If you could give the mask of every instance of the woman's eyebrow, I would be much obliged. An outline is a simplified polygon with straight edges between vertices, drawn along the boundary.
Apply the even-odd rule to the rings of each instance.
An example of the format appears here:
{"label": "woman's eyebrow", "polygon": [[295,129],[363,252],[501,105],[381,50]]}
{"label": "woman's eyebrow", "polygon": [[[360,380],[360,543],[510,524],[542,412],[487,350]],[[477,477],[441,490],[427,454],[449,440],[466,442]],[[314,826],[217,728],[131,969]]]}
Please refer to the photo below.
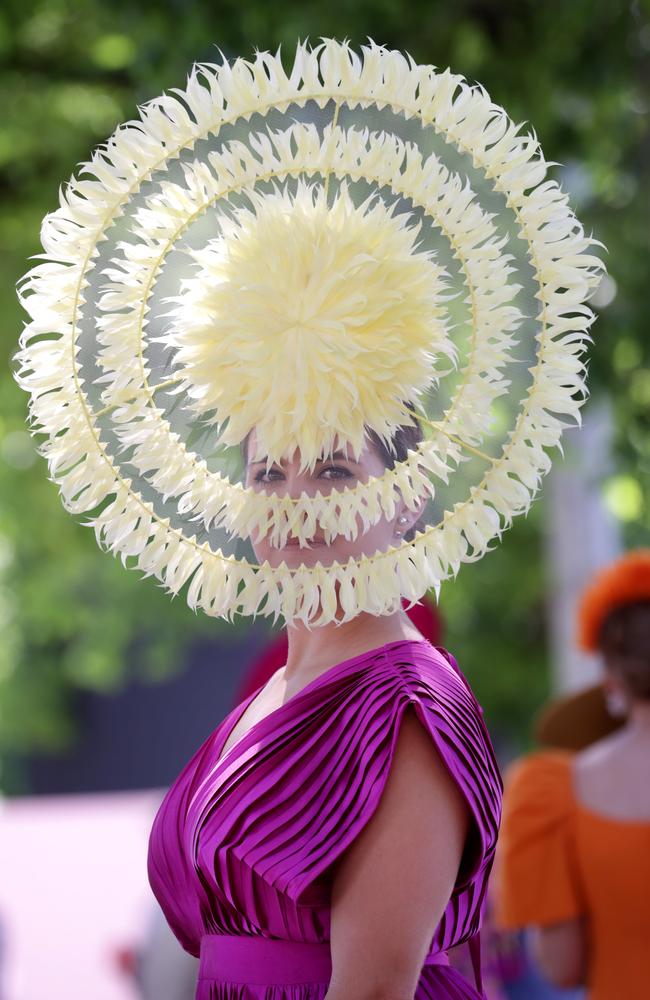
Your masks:
{"label": "woman's eyebrow", "polygon": [[[356,460],[350,457],[343,451],[339,450],[326,458],[322,458],[318,459],[319,462],[323,462],[333,460],[343,460],[355,464],[359,464]],[[263,465],[267,464],[265,460],[250,462],[249,466]]]}
{"label": "woman's eyebrow", "polygon": [[350,462],[354,464],[359,464],[355,459],[349,456],[343,451],[340,450],[333,453],[332,456],[325,459],[319,459],[319,461],[338,460],[342,460]]}

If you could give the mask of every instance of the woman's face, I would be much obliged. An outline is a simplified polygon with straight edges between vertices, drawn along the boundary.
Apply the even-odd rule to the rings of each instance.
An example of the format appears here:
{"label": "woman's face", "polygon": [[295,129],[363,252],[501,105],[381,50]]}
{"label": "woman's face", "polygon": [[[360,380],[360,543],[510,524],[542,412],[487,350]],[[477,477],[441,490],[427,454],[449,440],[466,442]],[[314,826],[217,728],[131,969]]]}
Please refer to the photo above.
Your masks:
{"label": "woman's face", "polygon": [[[317,525],[314,537],[301,546],[296,538],[290,534],[283,548],[272,546],[266,535],[254,531],[251,536],[256,559],[260,563],[267,561],[273,568],[285,562],[288,567],[309,566],[317,564],[329,565],[335,562],[345,563],[351,558],[374,554],[400,542],[402,537],[416,521],[424,505],[417,511],[409,511],[398,496],[394,516],[389,520],[384,516],[364,532],[360,531],[353,540],[348,540],[342,535],[336,535],[328,546],[324,533]],[[358,461],[348,455],[348,449],[337,452],[329,459],[317,462],[312,471],[306,470],[300,471],[300,457],[297,452],[290,462],[286,460],[272,466],[267,473],[265,461],[248,461],[245,471],[245,485],[257,491],[290,496],[297,499],[303,492],[311,496],[354,487],[386,472],[382,458],[367,441]],[[255,428],[249,438],[248,455],[255,455]],[[408,522],[398,524],[397,520],[400,515],[407,516]],[[363,526],[358,518],[358,529]]]}

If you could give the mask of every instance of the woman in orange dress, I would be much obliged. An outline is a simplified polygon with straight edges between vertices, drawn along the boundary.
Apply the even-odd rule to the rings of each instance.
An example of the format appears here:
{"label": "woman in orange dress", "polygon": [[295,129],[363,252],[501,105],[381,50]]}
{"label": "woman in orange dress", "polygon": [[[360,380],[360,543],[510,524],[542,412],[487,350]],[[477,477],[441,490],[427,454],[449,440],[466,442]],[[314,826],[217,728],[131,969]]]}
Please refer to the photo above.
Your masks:
{"label": "woman in orange dress", "polygon": [[601,653],[605,675],[600,689],[609,711],[621,721],[616,730],[576,751],[565,747],[579,745],[585,719],[578,709],[586,704],[584,696],[566,701],[555,722],[574,719],[570,738],[555,740],[566,748],[536,752],[512,766],[507,777],[503,819],[497,859],[497,919],[502,928],[533,927],[533,952],[544,975],[556,986],[586,985],[590,1000],[643,1000],[650,995],[650,595],[650,550],[634,551],[601,572],[583,594],[579,610],[580,646]]}

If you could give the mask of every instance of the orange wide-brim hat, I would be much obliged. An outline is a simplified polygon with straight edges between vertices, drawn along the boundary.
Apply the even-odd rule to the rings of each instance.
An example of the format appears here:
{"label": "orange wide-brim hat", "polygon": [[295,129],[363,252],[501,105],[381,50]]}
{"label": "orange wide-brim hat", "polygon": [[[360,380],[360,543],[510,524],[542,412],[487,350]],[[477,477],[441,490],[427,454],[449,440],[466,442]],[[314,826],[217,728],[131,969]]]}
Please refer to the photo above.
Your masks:
{"label": "orange wide-brim hat", "polygon": [[536,741],[543,747],[576,751],[580,750],[616,731],[623,725],[625,720],[621,718],[615,718],[608,712],[603,684],[599,683],[576,693],[567,695],[553,701],[544,706],[533,723],[533,731]]}

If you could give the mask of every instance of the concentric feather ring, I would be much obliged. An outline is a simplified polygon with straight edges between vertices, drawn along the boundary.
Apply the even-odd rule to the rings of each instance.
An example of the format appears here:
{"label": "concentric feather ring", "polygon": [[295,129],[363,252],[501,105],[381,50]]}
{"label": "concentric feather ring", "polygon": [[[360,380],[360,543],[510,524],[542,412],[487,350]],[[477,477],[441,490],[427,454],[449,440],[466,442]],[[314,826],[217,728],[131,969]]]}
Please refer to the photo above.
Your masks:
{"label": "concentric feather ring", "polygon": [[[557,184],[551,180],[537,140],[517,127],[480,87],[371,43],[358,54],[345,44],[328,40],[312,49],[299,43],[290,75],[277,54],[194,67],[185,88],[142,106],[139,120],[122,125],[71,181],[42,227],[43,261],[24,275],[19,296],[31,319],[21,337],[16,378],[30,396],[30,422],[68,511],[89,516],[100,543],[190,602],[210,615],[261,614],[317,625],[396,610],[402,597],[414,601],[484,553],[515,515],[527,511],[565,426],[577,420],[586,393],[584,355],[594,315],[586,303],[604,268]],[[241,444],[255,427],[258,454],[269,463],[299,453],[303,469],[342,444],[359,454],[369,429],[385,443],[415,413],[424,439],[383,475],[349,488],[291,496],[247,488],[241,480]],[[292,535],[306,543],[318,528],[329,542],[340,533],[351,539],[394,512],[398,495],[412,511],[426,498],[428,514],[410,541],[343,563],[290,566],[254,562],[249,539],[261,531],[278,548]]]}

